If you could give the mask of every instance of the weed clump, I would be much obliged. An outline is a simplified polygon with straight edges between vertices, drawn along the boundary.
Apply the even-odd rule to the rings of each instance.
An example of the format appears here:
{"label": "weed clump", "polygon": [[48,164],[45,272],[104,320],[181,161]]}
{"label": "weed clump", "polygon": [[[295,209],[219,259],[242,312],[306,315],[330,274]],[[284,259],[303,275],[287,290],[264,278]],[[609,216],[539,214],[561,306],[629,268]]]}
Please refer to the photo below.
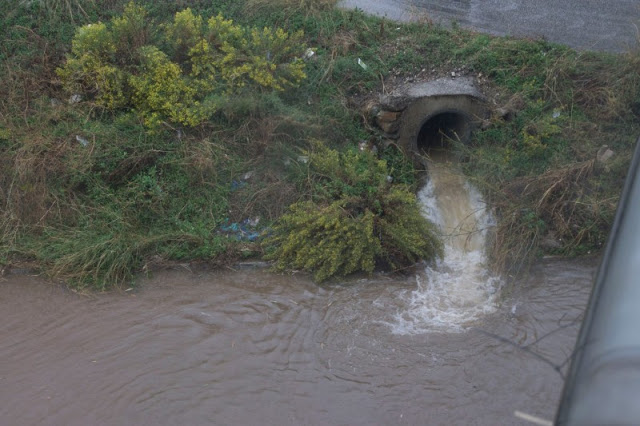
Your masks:
{"label": "weed clump", "polygon": [[348,150],[342,154],[317,143],[312,151],[307,153],[309,158],[309,170],[313,180],[310,186],[311,200],[294,204],[280,219],[273,229],[273,234],[266,243],[273,248],[268,258],[276,261],[276,268],[281,270],[294,268],[312,272],[316,280],[321,281],[334,276],[342,276],[358,271],[371,272],[378,266],[397,270],[415,263],[421,259],[429,260],[442,254],[442,244],[436,235],[434,226],[422,216],[414,194],[407,185],[391,183],[386,161],[377,159],[374,154],[367,151]]}
{"label": "weed clump", "polygon": [[501,218],[496,231],[496,240],[491,252],[494,263],[500,270],[517,272],[535,257],[542,245],[547,245],[546,249],[552,252],[565,252],[573,254],[586,254],[603,246],[615,211],[617,199],[603,194],[594,186],[595,177],[598,173],[596,161],[593,159],[546,172],[538,176],[528,176],[517,178],[504,186],[501,197],[494,198],[493,205],[501,212]]}

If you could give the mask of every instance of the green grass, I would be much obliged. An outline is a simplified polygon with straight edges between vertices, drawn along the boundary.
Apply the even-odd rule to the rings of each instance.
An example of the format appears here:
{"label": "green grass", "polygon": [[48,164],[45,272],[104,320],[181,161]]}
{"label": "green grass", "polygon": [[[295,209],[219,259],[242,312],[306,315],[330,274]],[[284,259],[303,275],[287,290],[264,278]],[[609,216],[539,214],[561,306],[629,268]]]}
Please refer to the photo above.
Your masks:
{"label": "green grass", "polygon": [[[91,22],[106,21],[121,14],[127,1],[45,0],[14,5],[0,3],[0,219],[0,263],[9,264],[26,258],[36,261],[44,271],[78,286],[104,289],[127,282],[151,260],[180,260],[231,261],[242,253],[262,253],[259,243],[238,240],[221,231],[221,225],[259,217],[259,228],[267,228],[285,214],[290,205],[314,198],[313,175],[299,156],[317,140],[343,153],[365,140],[376,144],[395,182],[415,187],[417,173],[398,149],[383,149],[383,138],[364,118],[360,106],[389,86],[408,77],[435,78],[461,67],[484,82],[482,87],[496,107],[511,105],[515,117],[507,122],[495,117],[465,146],[460,147],[466,173],[485,194],[500,216],[493,259],[506,270],[544,252],[575,255],[598,251],[606,239],[640,125],[640,57],[637,52],[623,55],[578,52],[548,42],[508,39],[475,34],[456,28],[449,30],[430,23],[396,24],[354,11],[334,10],[329,1],[144,1],[155,28],[186,6],[206,18],[221,13],[242,25],[304,30],[306,44],[317,52],[305,67],[308,77],[298,88],[284,93],[242,94],[228,99],[224,108],[205,124],[191,129],[164,128],[149,131],[134,111],[105,112],[87,103],[70,104],[55,72],[69,52],[75,28]],[[593,166],[596,151],[606,143],[616,154],[606,166]],[[547,249],[540,242],[551,235],[562,243],[560,248]],[[356,62],[359,57],[369,67],[364,71]]]}

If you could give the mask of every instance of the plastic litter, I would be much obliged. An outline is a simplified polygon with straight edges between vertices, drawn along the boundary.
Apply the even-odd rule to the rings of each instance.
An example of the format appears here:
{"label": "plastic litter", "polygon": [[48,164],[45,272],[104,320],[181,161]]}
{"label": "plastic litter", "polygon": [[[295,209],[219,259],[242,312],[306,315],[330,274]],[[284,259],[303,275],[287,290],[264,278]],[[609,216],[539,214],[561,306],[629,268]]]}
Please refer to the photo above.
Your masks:
{"label": "plastic litter", "polygon": [[248,182],[235,180],[231,182],[231,186],[230,188],[232,192],[240,189],[246,186]]}
{"label": "plastic litter", "polygon": [[89,142],[88,140],[78,135],[76,135],[75,138],[77,141],[85,147],[88,146]]}
{"label": "plastic litter", "polygon": [[248,218],[240,222],[226,223],[219,227],[219,232],[227,235],[228,237],[233,238],[239,241],[246,241],[253,242],[259,239],[262,234],[256,227],[260,221],[260,217],[252,218]]}
{"label": "plastic litter", "polygon": [[315,54],[316,53],[314,49],[310,48],[308,48],[305,52],[303,56],[304,61],[305,60],[308,60],[312,58]]}

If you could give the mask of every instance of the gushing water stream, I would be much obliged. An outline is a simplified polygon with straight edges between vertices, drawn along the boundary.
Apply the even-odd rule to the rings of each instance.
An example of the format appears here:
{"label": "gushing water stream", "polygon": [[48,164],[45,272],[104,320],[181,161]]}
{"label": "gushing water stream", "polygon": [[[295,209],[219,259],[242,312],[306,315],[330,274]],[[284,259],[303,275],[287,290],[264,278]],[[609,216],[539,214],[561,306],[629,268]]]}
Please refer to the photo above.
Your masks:
{"label": "gushing water stream", "polygon": [[493,224],[493,219],[479,192],[467,182],[456,163],[450,161],[446,153],[434,152],[428,162],[429,179],[418,195],[425,216],[440,228],[444,240],[445,256],[434,265],[427,266],[417,278],[418,288],[407,296],[407,310],[398,314],[392,327],[395,332],[401,334],[413,334],[431,331],[462,331],[466,325],[496,310],[496,295],[500,280],[489,272],[485,253],[487,233]]}

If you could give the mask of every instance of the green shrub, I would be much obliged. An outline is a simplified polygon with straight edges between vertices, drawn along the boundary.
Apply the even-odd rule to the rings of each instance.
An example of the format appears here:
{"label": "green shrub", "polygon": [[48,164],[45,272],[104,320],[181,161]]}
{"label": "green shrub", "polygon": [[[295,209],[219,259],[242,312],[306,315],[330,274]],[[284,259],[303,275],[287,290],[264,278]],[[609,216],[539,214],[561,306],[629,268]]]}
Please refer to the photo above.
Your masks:
{"label": "green shrub", "polygon": [[295,204],[289,208],[289,212],[282,217],[275,229],[276,235],[269,241],[277,246],[271,258],[277,259],[277,269],[298,268],[313,272],[315,279],[321,281],[335,275],[345,275],[360,270],[372,273],[375,266],[375,260],[381,254],[382,248],[374,233],[374,214],[368,210],[356,217],[351,216],[345,208],[346,200],[341,200],[322,207],[310,202]]}
{"label": "green shrub", "polygon": [[126,66],[135,60],[136,51],[150,42],[152,38],[152,33],[149,27],[149,20],[147,12],[145,8],[134,3],[130,2],[125,8],[123,15],[112,19],[111,24],[114,42],[118,48],[118,58],[116,58],[119,63]]}
{"label": "green shrub", "polygon": [[114,66],[118,51],[111,32],[103,22],[84,26],[78,29],[72,43],[72,56],[68,59],[64,68],[58,69],[58,74],[63,81],[68,92],[74,94],[81,94],[92,97],[97,105],[109,109],[120,108],[128,103],[124,89],[126,78],[124,71]]}
{"label": "green shrub", "polygon": [[57,70],[65,88],[70,94],[81,94],[98,106],[110,110],[131,108],[140,113],[149,127],[154,127],[165,121],[191,127],[201,124],[222,107],[221,99],[245,90],[279,91],[298,86],[306,76],[302,56],[305,50],[302,31],[290,34],[279,28],[265,28],[261,30],[238,25],[220,15],[210,18],[206,23],[189,9],[176,13],[173,22],[161,26],[160,34],[154,36],[148,27],[145,9],[130,2],[121,18],[114,18],[111,22],[85,25],[77,30],[72,43],[72,50],[65,65]]}
{"label": "green shrub", "polygon": [[130,83],[133,89],[133,101],[136,108],[143,116],[146,124],[152,127],[164,120],[189,126],[196,126],[206,119],[211,112],[204,108],[200,102],[196,100],[198,92],[194,84],[190,84],[189,80],[183,77],[180,66],[170,61],[166,54],[154,46],[145,46],[138,51],[141,58],[141,74],[137,76],[131,76]]}
{"label": "green shrub", "polygon": [[357,271],[372,272],[376,266],[388,267],[395,270],[405,267],[421,259],[430,259],[442,254],[442,245],[436,235],[434,226],[422,216],[414,194],[407,185],[389,183],[387,161],[377,159],[372,153],[353,150],[341,153],[316,144],[313,152],[308,152],[313,200],[294,204],[273,228],[273,234],[266,240],[272,251],[267,257],[276,261],[276,268],[282,270],[290,268],[306,270],[313,273],[316,280],[321,281],[336,275],[345,275]]}

